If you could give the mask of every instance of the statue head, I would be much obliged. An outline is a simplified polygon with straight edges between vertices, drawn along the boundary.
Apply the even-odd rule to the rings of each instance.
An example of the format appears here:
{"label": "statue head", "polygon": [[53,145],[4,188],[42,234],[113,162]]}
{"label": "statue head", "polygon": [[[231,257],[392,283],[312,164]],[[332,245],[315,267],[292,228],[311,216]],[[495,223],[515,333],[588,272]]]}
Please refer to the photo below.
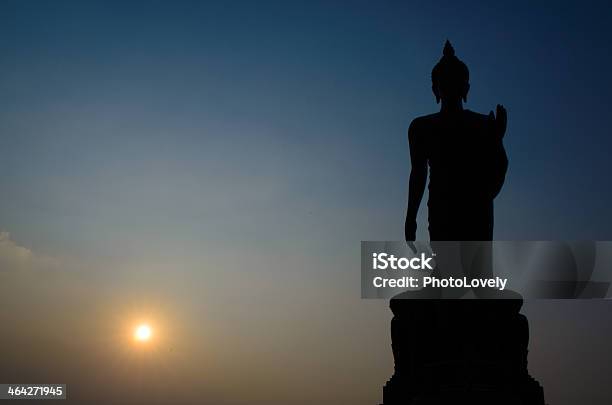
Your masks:
{"label": "statue head", "polygon": [[466,65],[459,59],[455,55],[454,49],[447,39],[444,48],[442,57],[432,70],[432,90],[438,103],[442,100],[453,102],[461,100],[467,101],[467,94],[469,90],[469,71]]}

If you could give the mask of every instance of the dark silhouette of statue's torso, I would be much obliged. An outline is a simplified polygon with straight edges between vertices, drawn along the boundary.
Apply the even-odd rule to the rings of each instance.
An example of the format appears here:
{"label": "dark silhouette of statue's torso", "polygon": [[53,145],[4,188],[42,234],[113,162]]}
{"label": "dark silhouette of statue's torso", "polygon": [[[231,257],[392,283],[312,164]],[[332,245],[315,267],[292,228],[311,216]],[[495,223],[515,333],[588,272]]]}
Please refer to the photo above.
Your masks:
{"label": "dark silhouette of statue's torso", "polygon": [[493,233],[493,200],[501,188],[507,168],[507,160],[501,139],[495,131],[494,122],[488,116],[468,110],[462,110],[452,113],[437,113],[418,118],[413,121],[410,128],[410,134],[414,139],[410,147],[418,148],[427,162],[429,169],[429,192],[428,211],[429,231],[431,240],[491,240]]}

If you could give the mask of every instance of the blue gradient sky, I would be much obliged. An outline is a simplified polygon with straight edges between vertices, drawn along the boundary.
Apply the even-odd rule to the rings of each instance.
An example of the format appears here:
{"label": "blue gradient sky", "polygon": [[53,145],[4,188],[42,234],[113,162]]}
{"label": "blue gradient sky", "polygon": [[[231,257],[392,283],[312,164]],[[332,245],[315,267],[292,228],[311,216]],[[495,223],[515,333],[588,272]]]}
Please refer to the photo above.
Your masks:
{"label": "blue gradient sky", "polygon": [[[322,294],[337,311],[313,310],[307,299],[292,304],[301,315],[291,319],[319,319],[313,329],[333,335],[333,317],[356,317],[361,310],[372,323],[369,340],[355,343],[355,351],[374,342],[386,357],[370,373],[366,360],[344,382],[349,386],[360,376],[369,375],[373,385],[352,397],[377,400],[378,390],[389,370],[386,330],[389,320],[383,303],[363,304],[357,298],[359,240],[396,240],[402,237],[409,165],[406,130],[412,118],[437,109],[430,88],[430,72],[447,37],[471,70],[470,109],[486,113],[500,102],[508,108],[509,126],[505,143],[511,163],[506,185],[496,204],[496,239],[612,239],[610,125],[612,10],[606,2],[563,4],[556,2],[372,2],[162,2],[2,1],[0,9],[0,231],[10,232],[10,243],[42,256],[79,261],[71,277],[85,289],[93,283],[111,291],[135,289],[146,303],[159,291],[184,314],[201,315],[200,292],[212,314],[211,326],[222,331],[228,318],[242,323],[251,318],[237,307],[253,304],[251,298],[276,293],[278,280],[299,280],[303,296]],[[273,301],[257,306],[269,329],[288,321],[282,313],[272,316]],[[563,309],[569,318],[554,320],[559,327],[584,319],[578,305]],[[608,317],[610,305],[589,311],[592,328]],[[234,280],[243,274],[250,293],[237,295]],[[534,318],[543,320],[549,304],[531,308]],[[420,215],[419,237],[427,238],[424,205]],[[354,318],[350,326],[357,332],[370,325]],[[298,399],[263,398],[267,401],[299,404]],[[317,334],[312,347],[330,343]],[[303,403],[326,403],[315,395]],[[343,362],[355,357],[349,352],[338,355]],[[330,402],[347,398],[328,392]],[[341,327],[333,339],[343,340]],[[539,369],[547,370],[544,354]]]}

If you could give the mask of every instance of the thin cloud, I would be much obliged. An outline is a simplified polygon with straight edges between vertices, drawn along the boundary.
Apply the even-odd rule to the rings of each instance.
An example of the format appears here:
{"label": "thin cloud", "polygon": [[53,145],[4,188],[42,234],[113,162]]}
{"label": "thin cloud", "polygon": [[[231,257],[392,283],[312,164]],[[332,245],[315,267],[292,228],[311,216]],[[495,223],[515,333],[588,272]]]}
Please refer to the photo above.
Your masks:
{"label": "thin cloud", "polygon": [[59,268],[59,261],[54,258],[42,255],[35,254],[31,249],[21,246],[11,239],[10,233],[6,231],[0,231],[0,272],[29,271],[47,271]]}

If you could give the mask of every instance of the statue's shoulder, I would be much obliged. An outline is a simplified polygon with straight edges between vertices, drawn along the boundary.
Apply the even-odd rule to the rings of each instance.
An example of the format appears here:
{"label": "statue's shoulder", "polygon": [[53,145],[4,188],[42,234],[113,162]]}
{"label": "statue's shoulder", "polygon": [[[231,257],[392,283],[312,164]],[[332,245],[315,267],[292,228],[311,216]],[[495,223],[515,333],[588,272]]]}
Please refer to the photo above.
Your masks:
{"label": "statue's shoulder", "polygon": [[465,117],[467,117],[470,121],[484,125],[488,123],[490,119],[488,115],[479,113],[468,109],[467,109],[465,110],[464,111]]}
{"label": "statue's shoulder", "polygon": [[410,125],[409,129],[409,133],[416,135],[423,132],[428,132],[428,128],[430,128],[438,122],[440,113],[434,113],[428,115],[420,116],[413,119]]}

